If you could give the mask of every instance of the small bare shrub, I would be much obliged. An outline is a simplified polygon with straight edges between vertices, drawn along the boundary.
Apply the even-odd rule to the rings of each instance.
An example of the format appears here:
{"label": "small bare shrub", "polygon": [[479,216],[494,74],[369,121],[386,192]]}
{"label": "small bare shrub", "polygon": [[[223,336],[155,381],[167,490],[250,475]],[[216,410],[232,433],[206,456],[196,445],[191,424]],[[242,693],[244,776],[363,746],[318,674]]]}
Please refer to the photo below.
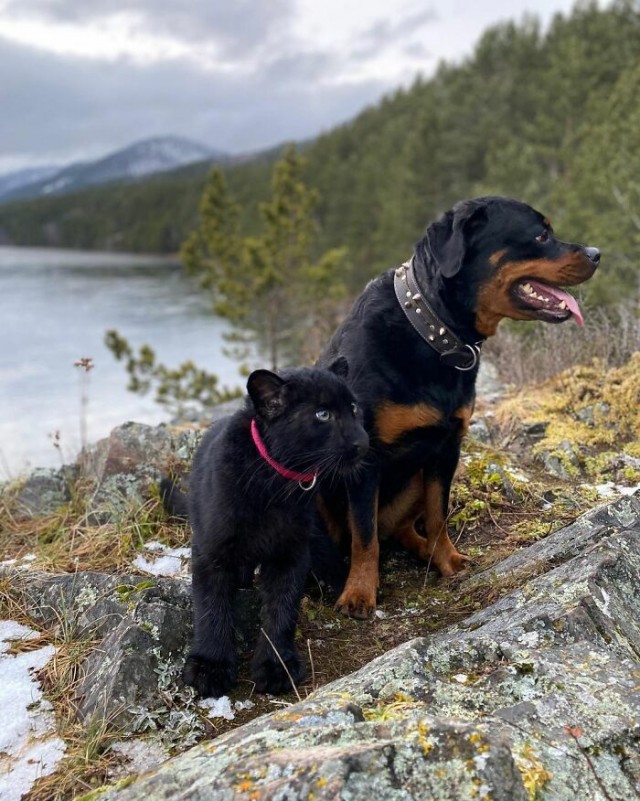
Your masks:
{"label": "small bare shrub", "polygon": [[631,355],[640,349],[640,319],[635,305],[623,305],[614,310],[607,308],[590,309],[585,316],[585,325],[582,329],[568,322],[562,325],[552,325],[541,323],[530,326],[505,325],[493,339],[488,342],[484,352],[487,358],[497,368],[501,381],[519,388],[526,385],[543,381],[574,365],[589,363],[595,358],[601,359],[606,367],[617,367],[627,362]]}

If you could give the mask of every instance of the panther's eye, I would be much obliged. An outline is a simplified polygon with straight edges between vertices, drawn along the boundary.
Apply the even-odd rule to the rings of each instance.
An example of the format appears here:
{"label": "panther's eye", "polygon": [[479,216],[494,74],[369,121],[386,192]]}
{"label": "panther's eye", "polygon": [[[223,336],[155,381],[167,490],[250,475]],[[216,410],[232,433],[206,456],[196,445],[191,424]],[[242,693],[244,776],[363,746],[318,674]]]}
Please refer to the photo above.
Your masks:
{"label": "panther's eye", "polygon": [[320,409],[315,412],[317,420],[323,422],[327,422],[331,419],[332,415],[328,410],[324,409]]}
{"label": "panther's eye", "polygon": [[352,412],[354,416],[357,416],[359,409],[359,408],[356,403],[352,403],[351,406]]}
{"label": "panther's eye", "polygon": [[545,229],[542,233],[537,236],[536,237],[536,241],[540,243],[544,243],[548,241],[549,236],[549,232]]}

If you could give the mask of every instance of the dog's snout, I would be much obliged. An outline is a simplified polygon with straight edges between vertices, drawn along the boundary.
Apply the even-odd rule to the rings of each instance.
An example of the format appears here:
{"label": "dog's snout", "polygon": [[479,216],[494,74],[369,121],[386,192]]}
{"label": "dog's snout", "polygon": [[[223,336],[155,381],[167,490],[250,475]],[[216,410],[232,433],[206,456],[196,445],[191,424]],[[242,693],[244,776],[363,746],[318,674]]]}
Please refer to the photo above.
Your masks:
{"label": "dog's snout", "polygon": [[589,259],[596,265],[598,265],[600,261],[600,252],[597,248],[593,247],[585,247],[585,251]]}

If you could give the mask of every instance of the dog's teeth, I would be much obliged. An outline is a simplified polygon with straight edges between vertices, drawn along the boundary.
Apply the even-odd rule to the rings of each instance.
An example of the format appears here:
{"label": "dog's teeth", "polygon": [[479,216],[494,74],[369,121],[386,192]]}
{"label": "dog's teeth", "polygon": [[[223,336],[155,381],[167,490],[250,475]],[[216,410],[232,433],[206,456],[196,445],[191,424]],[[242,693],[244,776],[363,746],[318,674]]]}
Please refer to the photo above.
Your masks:
{"label": "dog's teeth", "polygon": [[528,283],[523,286],[524,291],[528,294],[533,294],[533,289],[529,283]]}
{"label": "dog's teeth", "polygon": [[559,308],[564,310],[565,309],[567,308],[567,305],[565,301],[563,301],[559,304]]}

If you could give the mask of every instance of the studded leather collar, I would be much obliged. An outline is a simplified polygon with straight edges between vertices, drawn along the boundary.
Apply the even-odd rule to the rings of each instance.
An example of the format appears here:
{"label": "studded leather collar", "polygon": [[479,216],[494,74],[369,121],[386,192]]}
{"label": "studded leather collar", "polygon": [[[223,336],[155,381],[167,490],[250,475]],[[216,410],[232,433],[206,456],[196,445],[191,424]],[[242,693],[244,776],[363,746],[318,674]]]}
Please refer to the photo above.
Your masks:
{"label": "studded leather collar", "polygon": [[401,308],[415,330],[439,355],[442,363],[462,371],[472,370],[479,362],[482,342],[471,344],[464,343],[439,319],[420,290],[413,271],[413,261],[411,260],[396,268],[394,278],[394,290]]}

